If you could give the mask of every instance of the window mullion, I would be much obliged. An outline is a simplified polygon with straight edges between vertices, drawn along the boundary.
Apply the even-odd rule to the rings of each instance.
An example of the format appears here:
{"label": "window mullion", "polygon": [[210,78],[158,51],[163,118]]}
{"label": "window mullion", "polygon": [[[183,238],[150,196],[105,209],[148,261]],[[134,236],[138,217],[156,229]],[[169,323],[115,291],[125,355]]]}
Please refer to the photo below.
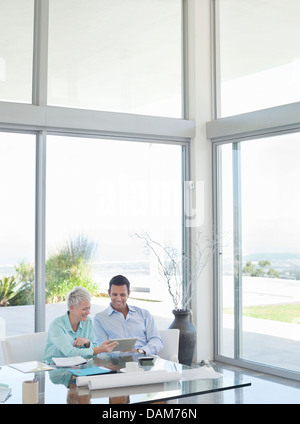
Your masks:
{"label": "window mullion", "polygon": [[234,350],[235,358],[241,358],[242,340],[242,228],[241,221],[242,217],[241,204],[241,184],[240,143],[233,143],[233,152],[232,150],[233,157],[232,161],[233,171],[233,214],[234,248]]}
{"label": "window mullion", "polygon": [[36,144],[36,190],[35,235],[35,314],[35,331],[45,331],[45,288],[46,284],[45,269],[45,209],[46,203],[45,199],[46,185],[46,131],[42,131],[37,135]]}
{"label": "window mullion", "polygon": [[32,104],[43,106],[47,105],[47,78],[48,56],[48,32],[49,10],[49,0],[35,0],[34,25],[34,33],[33,64],[33,72],[32,95]]}

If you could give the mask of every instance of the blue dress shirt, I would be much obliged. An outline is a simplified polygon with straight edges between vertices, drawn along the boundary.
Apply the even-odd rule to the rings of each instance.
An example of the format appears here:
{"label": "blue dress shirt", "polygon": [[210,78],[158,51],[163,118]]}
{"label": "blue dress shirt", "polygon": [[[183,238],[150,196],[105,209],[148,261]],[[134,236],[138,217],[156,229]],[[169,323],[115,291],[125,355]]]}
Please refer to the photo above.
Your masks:
{"label": "blue dress shirt", "polygon": [[[61,357],[80,356],[84,357],[93,356],[93,348],[98,345],[94,342],[94,337],[93,322],[89,316],[86,321],[80,321],[79,326],[75,333],[72,329],[67,311],[63,316],[57,317],[51,324],[49,328],[43,360],[51,361],[52,357]],[[75,338],[88,338],[90,341],[90,345],[88,348],[82,347],[75,347],[73,346]]]}
{"label": "blue dress shirt", "polygon": [[146,310],[135,306],[128,306],[129,310],[126,319],[121,312],[116,311],[110,304],[105,310],[95,315],[94,320],[94,325],[95,339],[98,344],[102,344],[106,339],[127,338],[138,338],[138,339],[134,347],[136,349],[141,348],[145,351],[147,355],[151,355],[158,354],[163,347],[163,342],[156,327],[153,316]]}

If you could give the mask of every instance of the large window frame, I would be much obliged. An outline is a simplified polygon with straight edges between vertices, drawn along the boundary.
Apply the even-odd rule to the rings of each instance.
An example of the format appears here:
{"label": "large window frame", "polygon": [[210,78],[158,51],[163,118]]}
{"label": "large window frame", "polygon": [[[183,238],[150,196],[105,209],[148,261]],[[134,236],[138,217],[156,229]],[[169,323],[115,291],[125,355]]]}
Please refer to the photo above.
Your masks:
{"label": "large window frame", "polygon": [[[46,246],[45,234],[46,210],[46,146],[48,134],[63,135],[82,137],[105,138],[128,141],[177,144],[182,146],[182,181],[190,180],[189,153],[191,140],[195,135],[195,124],[186,118],[188,113],[186,92],[187,84],[186,78],[187,72],[186,35],[187,27],[187,1],[183,0],[183,32],[182,36],[183,42],[182,57],[184,81],[182,85],[184,93],[182,107],[184,119],[109,112],[62,107],[47,106],[47,68],[49,0],[35,0],[34,7],[33,71],[32,94],[32,104],[25,104],[9,102],[0,102],[0,131],[8,131],[25,133],[29,132],[36,135],[36,150],[35,225],[35,332],[44,331],[46,318],[45,307],[45,268]],[[189,231],[184,228],[184,211],[182,211],[183,220],[182,225],[184,250],[189,246]]]}
{"label": "large window frame", "polygon": [[[279,106],[223,118],[217,118],[218,102],[217,96],[218,76],[218,53],[216,39],[217,24],[215,0],[211,0],[211,32],[212,40],[211,45],[212,67],[212,121],[206,123],[207,138],[212,141],[213,163],[213,213],[215,236],[219,240],[221,236],[221,187],[220,166],[221,162],[219,146],[225,143],[236,144],[252,139],[263,138],[271,136],[287,134],[300,131],[300,102]],[[247,361],[239,358],[239,343],[241,332],[240,326],[241,322],[240,301],[236,297],[235,309],[234,358],[226,357],[220,354],[221,339],[222,333],[221,318],[222,314],[221,309],[222,288],[221,281],[222,247],[219,245],[214,255],[214,263],[213,267],[214,275],[214,355],[215,359],[226,363],[297,380],[300,380],[299,373],[282,370],[277,368]],[[239,189],[238,163],[234,163],[235,177],[234,185],[237,194]],[[241,288],[241,280],[236,277],[235,286],[235,293],[239,293]],[[239,217],[235,217],[235,226],[238,232]],[[236,242],[237,255],[239,246]]]}

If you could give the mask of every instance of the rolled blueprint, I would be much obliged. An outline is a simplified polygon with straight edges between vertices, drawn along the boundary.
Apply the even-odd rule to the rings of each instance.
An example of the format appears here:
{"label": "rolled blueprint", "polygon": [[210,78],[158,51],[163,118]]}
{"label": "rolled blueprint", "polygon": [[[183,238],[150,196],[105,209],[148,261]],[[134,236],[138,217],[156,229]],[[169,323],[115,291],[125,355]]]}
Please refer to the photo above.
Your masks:
{"label": "rolled blueprint", "polygon": [[94,390],[106,388],[122,387],[127,386],[161,383],[180,380],[181,376],[181,372],[171,372],[163,370],[159,370],[157,371],[139,372],[123,373],[100,375],[91,376],[87,377],[77,377],[76,382],[77,386],[84,386],[88,385],[90,390]]}

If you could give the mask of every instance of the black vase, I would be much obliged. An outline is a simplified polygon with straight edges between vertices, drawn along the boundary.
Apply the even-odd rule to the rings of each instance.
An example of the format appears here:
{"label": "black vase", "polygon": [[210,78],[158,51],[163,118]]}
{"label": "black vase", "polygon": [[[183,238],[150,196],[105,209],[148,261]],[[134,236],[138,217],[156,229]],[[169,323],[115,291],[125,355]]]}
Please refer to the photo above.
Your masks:
{"label": "black vase", "polygon": [[175,318],[168,328],[175,328],[180,330],[179,341],[179,350],[178,355],[179,359],[179,363],[191,366],[195,347],[196,343],[196,328],[190,319],[191,312],[189,309],[185,310],[178,310],[174,310],[172,311],[175,317]]}

